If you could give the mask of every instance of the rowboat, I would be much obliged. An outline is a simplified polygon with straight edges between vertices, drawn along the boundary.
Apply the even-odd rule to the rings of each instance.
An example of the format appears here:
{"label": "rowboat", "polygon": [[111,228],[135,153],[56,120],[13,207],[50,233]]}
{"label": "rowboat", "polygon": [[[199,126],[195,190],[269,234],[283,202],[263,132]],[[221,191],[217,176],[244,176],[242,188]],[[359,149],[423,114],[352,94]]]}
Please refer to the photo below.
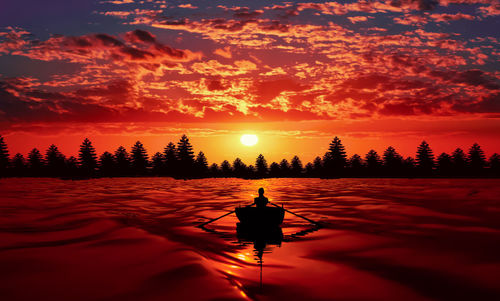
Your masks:
{"label": "rowboat", "polygon": [[284,208],[276,207],[265,207],[261,208],[255,207],[239,207],[235,208],[236,215],[240,222],[241,226],[248,226],[262,228],[279,227],[282,223],[284,218],[285,212]]}

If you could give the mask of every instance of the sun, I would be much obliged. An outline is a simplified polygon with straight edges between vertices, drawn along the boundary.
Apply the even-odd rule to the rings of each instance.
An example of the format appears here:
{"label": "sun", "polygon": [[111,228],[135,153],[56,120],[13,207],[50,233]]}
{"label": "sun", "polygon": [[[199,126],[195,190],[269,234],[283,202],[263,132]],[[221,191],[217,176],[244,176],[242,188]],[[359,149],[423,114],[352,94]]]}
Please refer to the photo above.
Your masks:
{"label": "sun", "polygon": [[240,139],[241,143],[246,146],[252,146],[258,143],[258,138],[256,135],[250,134],[244,134],[246,135],[242,135]]}

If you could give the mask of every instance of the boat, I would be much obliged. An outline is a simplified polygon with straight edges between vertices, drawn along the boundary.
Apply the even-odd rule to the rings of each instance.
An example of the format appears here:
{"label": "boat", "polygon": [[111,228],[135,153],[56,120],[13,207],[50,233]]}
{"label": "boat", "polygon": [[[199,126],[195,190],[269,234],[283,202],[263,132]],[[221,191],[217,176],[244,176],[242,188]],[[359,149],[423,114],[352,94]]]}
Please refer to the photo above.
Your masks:
{"label": "boat", "polygon": [[285,212],[284,208],[276,207],[265,207],[261,208],[248,206],[246,207],[239,207],[235,208],[236,215],[240,222],[241,227],[249,226],[255,228],[264,228],[279,227],[282,223],[284,218]]}

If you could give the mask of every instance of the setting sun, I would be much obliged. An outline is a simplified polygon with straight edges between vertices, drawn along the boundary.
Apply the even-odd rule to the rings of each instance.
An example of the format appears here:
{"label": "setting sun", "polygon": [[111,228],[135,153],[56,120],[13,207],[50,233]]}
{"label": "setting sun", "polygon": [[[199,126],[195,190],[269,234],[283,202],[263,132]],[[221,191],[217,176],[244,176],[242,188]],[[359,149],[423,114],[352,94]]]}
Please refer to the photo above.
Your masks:
{"label": "setting sun", "polygon": [[256,135],[250,134],[246,134],[242,136],[241,136],[240,140],[243,145],[248,146],[252,146],[258,143],[258,138]]}

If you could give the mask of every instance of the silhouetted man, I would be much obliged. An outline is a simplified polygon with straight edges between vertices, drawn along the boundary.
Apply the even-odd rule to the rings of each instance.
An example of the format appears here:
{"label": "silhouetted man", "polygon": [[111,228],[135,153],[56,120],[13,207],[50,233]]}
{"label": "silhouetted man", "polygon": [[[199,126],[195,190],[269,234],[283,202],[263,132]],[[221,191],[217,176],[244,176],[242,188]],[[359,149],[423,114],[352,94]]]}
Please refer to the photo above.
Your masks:
{"label": "silhouetted man", "polygon": [[259,188],[258,190],[259,196],[255,198],[254,199],[254,204],[255,204],[257,208],[261,208],[266,207],[269,201],[268,200],[264,195],[264,190],[263,188]]}

